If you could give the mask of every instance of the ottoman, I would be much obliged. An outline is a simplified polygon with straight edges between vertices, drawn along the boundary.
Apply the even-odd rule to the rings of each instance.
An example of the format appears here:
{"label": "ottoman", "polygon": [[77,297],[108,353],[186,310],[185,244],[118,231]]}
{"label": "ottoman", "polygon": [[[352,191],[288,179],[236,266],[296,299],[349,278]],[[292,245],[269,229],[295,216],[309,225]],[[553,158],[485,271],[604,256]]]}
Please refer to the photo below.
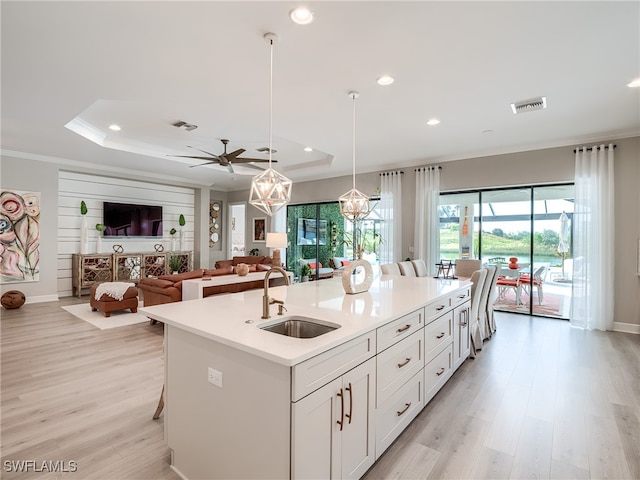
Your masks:
{"label": "ottoman", "polygon": [[110,317],[111,312],[126,309],[130,309],[132,313],[136,313],[138,305],[138,289],[134,286],[129,287],[124,294],[122,301],[112,297],[108,294],[102,294],[99,300],[96,300],[95,295],[98,284],[94,284],[90,290],[90,304],[93,311],[99,310],[102,311],[105,317]]}

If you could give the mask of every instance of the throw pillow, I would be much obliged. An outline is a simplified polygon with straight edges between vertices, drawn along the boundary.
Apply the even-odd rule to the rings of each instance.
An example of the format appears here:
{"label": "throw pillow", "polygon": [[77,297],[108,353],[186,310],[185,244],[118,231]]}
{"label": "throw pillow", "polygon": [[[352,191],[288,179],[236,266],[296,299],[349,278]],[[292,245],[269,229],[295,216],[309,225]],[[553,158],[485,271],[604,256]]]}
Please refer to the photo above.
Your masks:
{"label": "throw pillow", "polygon": [[341,263],[342,266],[345,266],[350,264],[351,262],[348,260],[342,260]]}
{"label": "throw pillow", "polygon": [[314,270],[316,269],[316,264],[317,266],[318,269],[323,268],[322,264],[319,261],[317,264],[315,263],[309,263],[309,266]]}

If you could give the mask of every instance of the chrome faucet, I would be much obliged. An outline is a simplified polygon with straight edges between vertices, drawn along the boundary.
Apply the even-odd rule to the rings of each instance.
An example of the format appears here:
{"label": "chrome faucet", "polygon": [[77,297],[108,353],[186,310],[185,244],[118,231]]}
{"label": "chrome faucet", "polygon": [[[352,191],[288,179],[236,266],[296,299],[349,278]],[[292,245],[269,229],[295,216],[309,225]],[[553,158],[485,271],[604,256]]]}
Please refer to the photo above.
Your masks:
{"label": "chrome faucet", "polygon": [[278,315],[282,315],[284,310],[287,310],[284,307],[284,301],[271,298],[268,293],[269,283],[269,277],[273,271],[277,271],[281,273],[285,280],[286,285],[289,286],[289,280],[288,276],[286,272],[282,267],[275,266],[266,272],[264,280],[263,308],[262,319],[266,319],[270,318],[270,313],[269,306],[273,304],[278,304],[279,310]]}

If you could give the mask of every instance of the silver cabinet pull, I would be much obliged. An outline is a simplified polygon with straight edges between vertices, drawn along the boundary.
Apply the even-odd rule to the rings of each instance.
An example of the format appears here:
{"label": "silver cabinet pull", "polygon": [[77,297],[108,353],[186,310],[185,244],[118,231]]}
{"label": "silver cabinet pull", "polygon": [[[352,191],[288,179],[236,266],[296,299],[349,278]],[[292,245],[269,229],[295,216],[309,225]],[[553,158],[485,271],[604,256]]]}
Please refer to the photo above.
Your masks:
{"label": "silver cabinet pull", "polygon": [[410,362],[412,358],[411,357],[407,357],[404,362],[399,363],[397,364],[398,368],[401,368],[405,366]]}
{"label": "silver cabinet pull", "polygon": [[443,338],[445,336],[445,332],[441,332],[440,334],[435,337],[438,339]]}
{"label": "silver cabinet pull", "polygon": [[438,376],[442,375],[445,371],[445,368],[443,367],[441,367],[440,371],[435,374]]}
{"label": "silver cabinet pull", "polygon": [[402,415],[408,410],[411,405],[411,402],[407,403],[405,403],[405,407],[402,410],[398,411],[397,412],[397,416],[401,416]]}
{"label": "silver cabinet pull", "polygon": [[436,310],[439,311],[445,308],[445,305],[440,305],[442,306],[436,307]]}

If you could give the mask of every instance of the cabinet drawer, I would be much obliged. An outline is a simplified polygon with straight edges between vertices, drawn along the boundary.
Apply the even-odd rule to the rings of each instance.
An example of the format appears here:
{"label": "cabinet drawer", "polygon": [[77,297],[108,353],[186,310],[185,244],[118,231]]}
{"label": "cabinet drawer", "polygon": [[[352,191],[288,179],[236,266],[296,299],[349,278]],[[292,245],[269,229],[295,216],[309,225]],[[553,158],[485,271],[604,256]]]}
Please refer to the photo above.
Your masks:
{"label": "cabinet drawer", "polygon": [[395,320],[386,325],[377,329],[377,352],[379,353],[392,345],[414,333],[424,326],[424,308],[416,311]]}
{"label": "cabinet drawer", "polygon": [[452,342],[453,341],[454,315],[454,311],[449,311],[449,312],[441,316],[425,327],[425,362],[429,362],[442,350],[443,346]]}
{"label": "cabinet drawer", "polygon": [[391,397],[396,390],[410,378],[424,367],[423,344],[424,340],[422,331],[418,331],[410,336],[377,355],[376,359],[377,363],[377,405],[381,404]]}
{"label": "cabinet drawer", "polygon": [[423,373],[421,371],[416,374],[400,388],[382,405],[376,410],[376,459],[380,456],[417,415],[422,409],[424,405],[423,398]]}
{"label": "cabinet drawer", "polygon": [[451,306],[457,306],[465,302],[470,300],[470,287],[466,287],[464,290],[456,292],[456,293],[451,296]]}
{"label": "cabinet drawer", "polygon": [[427,325],[435,319],[442,314],[447,311],[451,305],[451,297],[445,297],[437,300],[436,302],[429,304],[425,307],[425,311],[426,323]]}
{"label": "cabinet drawer", "polygon": [[453,359],[453,345],[449,344],[431,361],[425,365],[424,372],[425,393],[424,398],[425,404],[432,398],[450,377],[452,373]]}
{"label": "cabinet drawer", "polygon": [[356,338],[292,367],[292,401],[296,401],[317,389],[375,355],[375,330]]}

